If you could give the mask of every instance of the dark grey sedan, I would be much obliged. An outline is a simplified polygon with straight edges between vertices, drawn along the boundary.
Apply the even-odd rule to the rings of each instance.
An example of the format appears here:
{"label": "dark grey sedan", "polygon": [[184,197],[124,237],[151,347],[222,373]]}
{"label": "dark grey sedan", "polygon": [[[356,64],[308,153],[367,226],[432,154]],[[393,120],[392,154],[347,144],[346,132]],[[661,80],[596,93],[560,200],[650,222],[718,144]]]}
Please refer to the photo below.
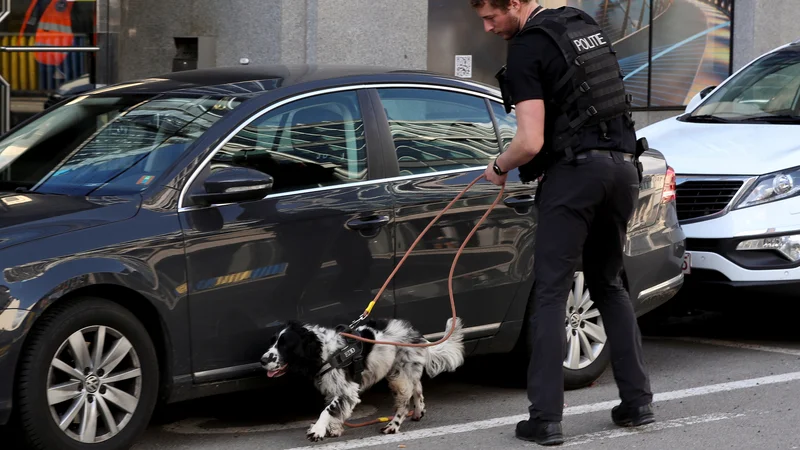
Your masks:
{"label": "dark grey sedan", "polygon": [[[283,320],[294,319],[330,325],[351,322],[364,308],[427,223],[510,143],[516,128],[514,112],[506,115],[497,89],[466,80],[421,72],[358,67],[277,66],[228,68],[182,72],[111,86],[61,102],[0,138],[0,424],[12,420],[34,448],[123,448],[131,444],[147,424],[158,398],[171,402],[271,383],[258,367],[265,343]],[[466,248],[454,278],[455,299],[466,328],[470,355],[524,350],[523,325],[527,321],[537,217],[534,204],[535,184],[522,184],[515,173],[510,174],[504,198]],[[460,244],[497,195],[499,187],[481,181],[432,228],[407,261],[374,309],[373,317],[405,317],[432,339],[442,335],[450,313],[447,282],[450,264]],[[651,150],[642,157],[645,170],[638,208],[630,223],[625,279],[639,316],[668,301],[681,286],[684,238],[675,214],[673,173],[660,153]],[[565,314],[568,340],[564,362],[566,387],[579,388],[597,379],[610,362],[603,323],[578,266]]]}

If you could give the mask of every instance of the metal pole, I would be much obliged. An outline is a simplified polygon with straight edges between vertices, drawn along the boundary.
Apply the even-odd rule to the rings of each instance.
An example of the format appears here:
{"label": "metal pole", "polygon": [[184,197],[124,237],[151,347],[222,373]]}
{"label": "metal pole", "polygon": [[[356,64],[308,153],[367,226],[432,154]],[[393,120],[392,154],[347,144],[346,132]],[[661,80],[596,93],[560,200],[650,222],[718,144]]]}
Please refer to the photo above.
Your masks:
{"label": "metal pole", "polygon": [[[10,128],[10,98],[11,86],[0,73],[0,116],[0,135],[5,134]],[[2,0],[2,10],[0,10],[0,23],[2,23],[10,14],[11,5],[10,4],[11,0]]]}
{"label": "metal pole", "polygon": [[2,118],[0,118],[0,135],[4,134],[10,130],[10,107],[11,109],[10,101],[11,85],[0,75],[0,82],[2,93],[0,96],[0,112],[2,112]]}
{"label": "metal pole", "polygon": [[627,0],[627,7],[625,13],[625,15],[622,28],[622,35],[623,37],[627,35],[627,28],[630,16],[631,0]]}
{"label": "metal pole", "polygon": [[642,4],[640,14],[639,20],[638,27],[639,30],[643,28],[643,25],[642,25],[644,17],[645,10],[648,3],[648,0],[642,0]]}
{"label": "metal pole", "polygon": [[0,9],[0,23],[4,21],[10,14],[11,5],[10,4],[11,0],[3,0],[2,7],[2,9]]}
{"label": "metal pole", "polygon": [[80,47],[58,46],[22,46],[16,47],[0,46],[0,52],[95,52],[100,50],[99,47]]}

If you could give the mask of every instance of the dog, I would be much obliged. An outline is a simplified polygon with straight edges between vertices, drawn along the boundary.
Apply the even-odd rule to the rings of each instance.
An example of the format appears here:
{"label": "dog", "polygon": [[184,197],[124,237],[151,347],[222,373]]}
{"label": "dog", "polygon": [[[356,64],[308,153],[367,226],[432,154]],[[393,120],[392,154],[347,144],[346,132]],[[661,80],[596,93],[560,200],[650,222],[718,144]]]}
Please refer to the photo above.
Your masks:
{"label": "dog", "polygon": [[[362,343],[363,369],[360,384],[354,379],[353,366],[331,369],[327,363],[332,355],[348,344],[337,330],[290,320],[271,339],[261,359],[262,367],[272,379],[289,373],[313,380],[315,387],[324,395],[327,405],[315,423],[308,429],[307,438],[314,443],[328,437],[338,437],[342,435],[345,423],[361,400],[360,395],[385,377],[393,394],[396,411],[392,420],[380,432],[384,434],[393,434],[398,432],[404,420],[412,409],[412,420],[419,421],[426,412],[421,381],[423,371],[432,378],[445,371],[453,372],[465,362],[462,320],[457,318],[454,331],[448,340],[439,345],[426,347],[402,347],[380,344]],[[405,343],[424,343],[428,342],[409,322],[401,319],[380,319],[368,321],[354,329],[362,336],[371,340]],[[454,321],[450,317],[446,325],[449,331]]]}

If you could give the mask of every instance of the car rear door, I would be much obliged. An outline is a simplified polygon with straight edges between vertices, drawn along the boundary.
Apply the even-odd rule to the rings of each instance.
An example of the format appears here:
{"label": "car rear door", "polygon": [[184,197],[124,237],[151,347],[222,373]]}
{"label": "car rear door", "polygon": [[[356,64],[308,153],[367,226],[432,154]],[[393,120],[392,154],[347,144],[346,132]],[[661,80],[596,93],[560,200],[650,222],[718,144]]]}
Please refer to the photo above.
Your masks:
{"label": "car rear door", "polygon": [[[475,93],[434,86],[404,87],[386,86],[373,90],[376,115],[381,121],[390,153],[386,156],[396,162],[396,177],[389,186],[395,202],[397,262],[404,256],[413,242],[434,217],[463,189],[484,171],[485,167],[498,155],[502,144],[507,146],[514,134],[509,126],[496,127],[493,118],[499,104]],[[521,183],[516,170],[509,175],[504,198],[472,238],[459,260],[453,280],[454,296],[458,313],[471,338],[494,335],[504,320],[515,296],[528,294],[520,289],[531,276],[536,212],[532,206],[536,185]],[[397,317],[410,320],[424,335],[444,334],[446,319],[451,317],[448,284],[450,267],[459,247],[498,194],[500,188],[483,180],[475,185],[429,231],[413,251],[395,277],[394,286]]]}
{"label": "car rear door", "polygon": [[[394,268],[393,199],[385,185],[371,180],[381,176],[382,165],[373,128],[371,104],[362,91],[351,89],[317,94],[294,100],[253,119],[224,144],[187,192],[202,188],[203,179],[216,167],[237,166],[259,170],[275,178],[273,189],[263,200],[190,209],[181,212],[187,250],[193,369],[197,383],[237,377],[259,369],[258,361],[271,335],[278,330],[281,321],[297,319],[330,326],[351,321],[358,317]],[[394,309],[390,290],[375,308],[374,314],[391,318]]]}

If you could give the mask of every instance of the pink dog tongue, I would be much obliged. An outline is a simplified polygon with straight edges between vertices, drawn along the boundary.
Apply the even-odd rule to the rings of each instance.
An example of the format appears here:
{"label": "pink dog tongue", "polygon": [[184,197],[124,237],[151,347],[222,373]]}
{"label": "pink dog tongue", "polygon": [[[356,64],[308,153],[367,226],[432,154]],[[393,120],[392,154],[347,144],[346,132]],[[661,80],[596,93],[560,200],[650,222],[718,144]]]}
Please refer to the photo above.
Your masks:
{"label": "pink dog tongue", "polygon": [[286,368],[286,365],[275,370],[269,371],[268,372],[268,377],[273,377],[277,376],[282,375]]}

